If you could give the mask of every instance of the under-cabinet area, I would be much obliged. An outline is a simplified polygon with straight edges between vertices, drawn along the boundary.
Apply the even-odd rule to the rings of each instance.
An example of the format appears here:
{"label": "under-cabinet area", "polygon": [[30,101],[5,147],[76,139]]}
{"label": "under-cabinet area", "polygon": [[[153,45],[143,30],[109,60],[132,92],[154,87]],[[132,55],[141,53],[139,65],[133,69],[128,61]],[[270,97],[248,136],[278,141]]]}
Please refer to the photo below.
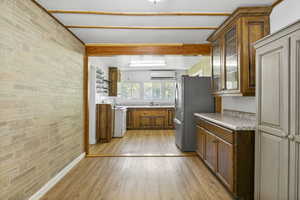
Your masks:
{"label": "under-cabinet area", "polygon": [[237,117],[228,113],[218,114],[212,113],[210,114],[199,113],[195,114],[196,124],[196,133],[197,147],[196,151],[198,155],[204,162],[211,171],[224,185],[227,189],[235,198],[249,200],[253,199],[254,195],[254,138],[255,120],[251,117]]}

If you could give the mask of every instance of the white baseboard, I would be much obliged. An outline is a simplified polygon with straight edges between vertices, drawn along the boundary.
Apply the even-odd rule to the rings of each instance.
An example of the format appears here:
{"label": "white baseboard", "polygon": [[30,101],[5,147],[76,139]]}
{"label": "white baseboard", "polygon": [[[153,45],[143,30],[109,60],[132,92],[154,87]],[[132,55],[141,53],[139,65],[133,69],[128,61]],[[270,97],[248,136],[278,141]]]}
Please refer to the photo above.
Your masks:
{"label": "white baseboard", "polygon": [[70,163],[63,169],[54,177],[43,186],[42,188],[29,198],[29,200],[38,200],[43,196],[54,186],[72,169],[74,167],[85,157],[85,153],[83,153],[75,159]]}

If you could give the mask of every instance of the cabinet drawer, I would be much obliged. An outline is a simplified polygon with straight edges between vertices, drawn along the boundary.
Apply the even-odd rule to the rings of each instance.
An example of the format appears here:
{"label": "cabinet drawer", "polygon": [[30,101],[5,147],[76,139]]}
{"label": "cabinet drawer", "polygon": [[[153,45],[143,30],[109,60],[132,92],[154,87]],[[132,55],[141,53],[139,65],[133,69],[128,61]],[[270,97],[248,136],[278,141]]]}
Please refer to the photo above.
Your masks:
{"label": "cabinet drawer", "polygon": [[198,120],[198,122],[197,122],[200,127],[204,128],[210,132],[214,134],[218,137],[222,139],[231,144],[233,144],[234,140],[234,135],[232,130],[224,128],[215,124],[208,122],[204,120]]}

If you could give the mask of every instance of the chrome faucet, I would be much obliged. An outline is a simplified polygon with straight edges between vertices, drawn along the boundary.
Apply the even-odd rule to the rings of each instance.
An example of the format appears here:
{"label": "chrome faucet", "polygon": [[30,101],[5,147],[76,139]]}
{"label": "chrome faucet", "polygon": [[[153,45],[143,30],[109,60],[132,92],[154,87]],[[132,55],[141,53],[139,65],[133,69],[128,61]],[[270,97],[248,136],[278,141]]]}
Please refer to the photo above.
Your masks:
{"label": "chrome faucet", "polygon": [[154,106],[154,102],[152,102],[154,101],[150,102],[150,106]]}

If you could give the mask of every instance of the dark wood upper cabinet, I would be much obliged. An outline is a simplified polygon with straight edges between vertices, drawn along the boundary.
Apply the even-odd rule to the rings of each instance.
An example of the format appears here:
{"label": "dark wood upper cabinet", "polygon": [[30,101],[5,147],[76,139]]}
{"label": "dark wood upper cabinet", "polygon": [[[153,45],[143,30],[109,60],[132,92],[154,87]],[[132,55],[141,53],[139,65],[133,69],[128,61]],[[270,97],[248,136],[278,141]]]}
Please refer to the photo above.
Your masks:
{"label": "dark wood upper cabinet", "polygon": [[212,88],[214,95],[239,96],[255,96],[255,50],[253,46],[253,43],[269,34],[270,27],[269,24],[269,15],[271,11],[271,7],[240,7],[207,39],[212,43]]}
{"label": "dark wood upper cabinet", "polygon": [[221,72],[222,66],[222,61],[221,54],[222,56],[221,41],[219,40],[217,40],[213,42],[212,47],[212,82],[213,90],[214,92],[221,91],[222,89],[222,70]]}
{"label": "dark wood upper cabinet", "polygon": [[239,86],[238,85],[239,80],[237,79],[239,78],[238,73],[238,58],[237,39],[237,27],[233,26],[229,31],[225,33],[225,66],[225,88],[228,90],[237,90]]}
{"label": "dark wood upper cabinet", "polygon": [[118,85],[119,75],[119,71],[117,67],[109,67],[109,96],[117,96],[118,91],[117,88],[118,90],[118,86],[117,83]]}

